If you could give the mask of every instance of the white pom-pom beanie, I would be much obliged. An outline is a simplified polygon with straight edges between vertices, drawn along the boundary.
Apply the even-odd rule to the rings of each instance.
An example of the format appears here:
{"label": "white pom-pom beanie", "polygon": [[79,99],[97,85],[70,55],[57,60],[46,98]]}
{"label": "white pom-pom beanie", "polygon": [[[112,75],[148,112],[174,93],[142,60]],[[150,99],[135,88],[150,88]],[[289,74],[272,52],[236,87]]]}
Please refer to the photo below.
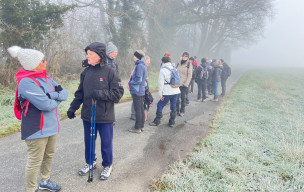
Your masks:
{"label": "white pom-pom beanie", "polygon": [[8,51],[13,58],[17,58],[25,70],[34,70],[40,64],[44,57],[44,55],[42,52],[32,49],[24,49],[18,46],[13,46],[9,48],[8,47]]}

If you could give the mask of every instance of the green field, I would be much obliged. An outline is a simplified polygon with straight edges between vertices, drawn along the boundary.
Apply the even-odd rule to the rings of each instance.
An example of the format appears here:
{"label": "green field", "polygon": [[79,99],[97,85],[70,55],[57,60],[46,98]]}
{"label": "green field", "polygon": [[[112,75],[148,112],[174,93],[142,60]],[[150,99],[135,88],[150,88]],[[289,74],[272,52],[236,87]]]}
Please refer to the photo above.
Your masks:
{"label": "green field", "polygon": [[190,156],[182,162],[178,162],[170,166],[169,170],[159,179],[152,184],[152,189],[156,191],[233,191],[237,192],[248,191],[274,191],[278,192],[293,191],[304,191],[304,85],[304,69],[289,69],[272,69],[252,71],[243,76],[221,105],[214,120],[210,131],[207,137],[201,141]]}
{"label": "green field", "polygon": [[[0,92],[0,137],[6,136],[6,135],[20,131],[20,121],[15,118],[14,113],[13,105],[14,103],[15,91],[5,87],[1,87]],[[74,92],[78,89],[79,79],[75,80],[65,81],[67,80],[58,81],[55,77],[55,80],[65,88],[67,89],[68,93],[68,97],[67,101],[62,102],[59,106],[60,113],[62,119],[66,118],[66,112],[69,108],[70,104],[74,97]],[[158,73],[151,72],[149,75],[149,86],[151,91],[157,90],[158,83]],[[127,80],[122,80],[125,90],[123,98],[122,97],[121,102],[128,100],[132,98],[129,92],[126,88]],[[80,114],[80,110],[78,110],[76,114]]]}

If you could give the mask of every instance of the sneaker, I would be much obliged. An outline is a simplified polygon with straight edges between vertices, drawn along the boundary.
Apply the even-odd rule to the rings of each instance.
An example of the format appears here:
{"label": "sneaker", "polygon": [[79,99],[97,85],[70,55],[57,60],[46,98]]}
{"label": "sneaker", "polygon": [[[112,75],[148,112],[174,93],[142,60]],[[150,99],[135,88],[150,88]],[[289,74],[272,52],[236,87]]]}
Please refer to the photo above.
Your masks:
{"label": "sneaker", "polygon": [[198,102],[202,100],[198,99],[197,99]]}
{"label": "sneaker", "polygon": [[184,113],[180,113],[179,116],[183,117],[184,115]]}
{"label": "sneaker", "polygon": [[44,190],[48,190],[54,192],[60,191],[61,188],[62,187],[54,183],[49,179],[50,180],[44,181],[40,181],[39,185],[39,189]]}
{"label": "sneaker", "polygon": [[[79,168],[78,174],[81,176],[82,176],[86,175],[89,171],[89,164],[85,164],[84,167],[83,166],[80,170]],[[93,169],[96,169],[97,166],[96,159],[93,161]],[[92,168],[91,169],[92,171]]]}
{"label": "sneaker", "polygon": [[205,100],[204,97],[201,101],[202,102],[206,101]]}
{"label": "sneaker", "polygon": [[109,177],[112,171],[112,166],[113,165],[104,167],[100,175],[100,180],[107,180]]}
{"label": "sneaker", "polygon": [[127,131],[134,133],[138,133],[138,134],[142,132],[142,130],[140,129],[136,129],[133,127],[131,128]]}

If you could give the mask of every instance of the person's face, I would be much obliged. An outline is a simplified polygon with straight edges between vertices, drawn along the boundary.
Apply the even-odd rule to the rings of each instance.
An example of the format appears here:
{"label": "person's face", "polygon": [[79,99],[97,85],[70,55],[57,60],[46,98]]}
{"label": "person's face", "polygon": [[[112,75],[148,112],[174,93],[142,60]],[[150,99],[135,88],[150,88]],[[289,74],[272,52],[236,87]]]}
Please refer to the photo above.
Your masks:
{"label": "person's face", "polygon": [[188,61],[192,64],[194,61],[193,60],[190,60]]}
{"label": "person's face", "polygon": [[39,71],[46,70],[47,61],[43,60],[42,60],[40,64],[33,70],[37,72]]}
{"label": "person's face", "polygon": [[182,58],[182,60],[186,61],[187,59],[188,61],[188,56],[186,55],[185,54]]}
{"label": "person's face", "polygon": [[109,52],[109,57],[113,58],[114,60],[116,58],[118,54],[118,50],[116,50],[114,51],[110,53]]}
{"label": "person's face", "polygon": [[146,65],[146,67],[149,67],[150,63],[150,59],[146,59],[145,61]]}
{"label": "person's face", "polygon": [[133,56],[133,60],[135,61],[139,60],[137,57]]}
{"label": "person's face", "polygon": [[87,50],[87,54],[86,57],[88,60],[88,64],[93,65],[91,66],[95,66],[95,65],[100,63],[101,58],[100,57],[96,52],[89,50]]}

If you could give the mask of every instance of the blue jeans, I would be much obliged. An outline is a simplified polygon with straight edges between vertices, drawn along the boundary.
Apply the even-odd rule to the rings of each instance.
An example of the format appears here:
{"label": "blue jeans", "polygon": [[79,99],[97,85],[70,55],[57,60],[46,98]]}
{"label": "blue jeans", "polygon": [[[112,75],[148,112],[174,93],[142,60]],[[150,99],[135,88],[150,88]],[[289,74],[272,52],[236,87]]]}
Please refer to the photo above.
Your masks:
{"label": "blue jeans", "polygon": [[176,106],[178,95],[178,94],[175,95],[163,95],[164,99],[165,100],[159,100],[157,104],[157,112],[162,112],[163,109],[170,100],[170,110],[172,111],[176,111]]}
{"label": "blue jeans", "polygon": [[[97,137],[97,132],[99,132],[101,143],[101,153],[103,161],[102,162],[102,166],[108,166],[112,165],[113,159],[113,123],[96,123],[95,126],[95,142]],[[89,165],[90,159],[90,133],[91,123],[86,121],[83,121],[84,131],[85,151],[85,157],[86,163],[88,163]],[[93,159],[94,161],[95,157],[95,150],[94,152]]]}
{"label": "blue jeans", "polygon": [[217,99],[218,97],[218,90],[219,82],[215,82],[214,85],[214,99]]}

